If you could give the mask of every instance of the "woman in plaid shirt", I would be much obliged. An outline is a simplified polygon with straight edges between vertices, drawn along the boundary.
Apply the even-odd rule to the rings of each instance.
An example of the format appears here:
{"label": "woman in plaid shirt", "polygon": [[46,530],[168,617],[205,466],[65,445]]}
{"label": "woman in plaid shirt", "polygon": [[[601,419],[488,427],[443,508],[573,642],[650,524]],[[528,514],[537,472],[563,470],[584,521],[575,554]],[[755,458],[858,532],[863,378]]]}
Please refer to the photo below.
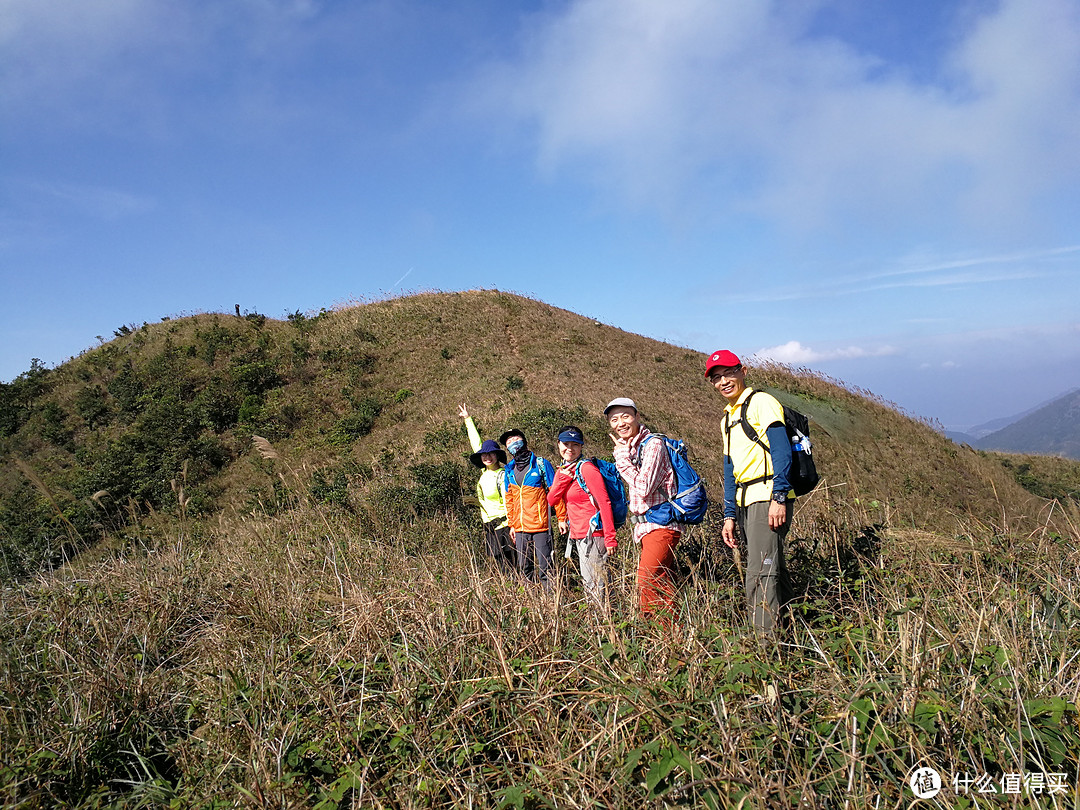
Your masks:
{"label": "woman in plaid shirt", "polygon": [[676,565],[674,550],[681,535],[677,523],[662,524],[651,522],[647,513],[651,507],[658,506],[672,499],[676,493],[676,479],[663,441],[645,441],[652,433],[641,424],[636,404],[630,399],[621,397],[613,400],[605,409],[611,431],[610,435],[615,445],[613,453],[616,466],[627,485],[630,517],[629,522],[633,524],[633,539],[642,546],[637,576],[640,610],[644,616],[655,616],[668,625],[679,616],[674,594]]}

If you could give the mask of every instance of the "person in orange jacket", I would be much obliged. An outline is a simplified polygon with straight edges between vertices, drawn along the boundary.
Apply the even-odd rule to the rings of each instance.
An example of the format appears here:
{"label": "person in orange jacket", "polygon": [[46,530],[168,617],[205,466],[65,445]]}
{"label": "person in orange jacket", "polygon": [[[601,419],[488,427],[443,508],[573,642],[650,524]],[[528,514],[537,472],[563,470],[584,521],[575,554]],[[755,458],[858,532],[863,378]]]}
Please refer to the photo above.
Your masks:
{"label": "person in orange jacket", "polygon": [[[554,480],[555,470],[550,462],[538,456],[528,448],[527,439],[520,429],[507,430],[499,439],[511,457],[506,467],[504,482],[507,517],[516,547],[519,571],[527,578],[551,585],[553,536],[547,494]],[[565,504],[556,507],[556,514],[560,523],[566,520]]]}

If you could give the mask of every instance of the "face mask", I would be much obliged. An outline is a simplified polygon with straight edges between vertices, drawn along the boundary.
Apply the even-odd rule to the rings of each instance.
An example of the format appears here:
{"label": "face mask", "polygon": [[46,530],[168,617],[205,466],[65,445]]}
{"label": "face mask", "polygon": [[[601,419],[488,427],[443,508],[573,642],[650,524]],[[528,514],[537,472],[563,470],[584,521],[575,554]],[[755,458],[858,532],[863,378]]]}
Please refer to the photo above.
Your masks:
{"label": "face mask", "polygon": [[512,455],[516,455],[519,450],[524,446],[524,441],[519,438],[510,440],[507,444],[507,451]]}

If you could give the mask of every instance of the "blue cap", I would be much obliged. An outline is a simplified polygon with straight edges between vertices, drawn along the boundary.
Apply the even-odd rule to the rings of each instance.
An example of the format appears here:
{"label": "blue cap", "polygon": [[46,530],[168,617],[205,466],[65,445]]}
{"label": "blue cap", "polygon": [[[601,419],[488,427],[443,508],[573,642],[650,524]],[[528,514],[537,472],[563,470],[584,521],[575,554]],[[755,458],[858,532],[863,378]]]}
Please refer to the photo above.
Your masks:
{"label": "blue cap", "polygon": [[584,445],[584,439],[581,431],[575,428],[569,428],[558,434],[558,441],[565,443],[576,443],[580,445]]}

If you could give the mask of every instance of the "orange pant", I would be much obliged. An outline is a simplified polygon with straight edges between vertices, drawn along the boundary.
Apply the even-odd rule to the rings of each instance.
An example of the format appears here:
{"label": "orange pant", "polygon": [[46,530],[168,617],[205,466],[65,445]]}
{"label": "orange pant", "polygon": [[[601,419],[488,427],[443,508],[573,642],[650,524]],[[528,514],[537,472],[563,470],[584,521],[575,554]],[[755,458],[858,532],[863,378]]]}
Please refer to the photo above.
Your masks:
{"label": "orange pant", "polygon": [[675,599],[675,582],[676,564],[674,550],[680,536],[678,532],[669,528],[660,528],[649,532],[641,537],[641,553],[637,577],[639,592],[640,609],[643,615],[660,614],[659,619],[678,619],[678,611]]}

